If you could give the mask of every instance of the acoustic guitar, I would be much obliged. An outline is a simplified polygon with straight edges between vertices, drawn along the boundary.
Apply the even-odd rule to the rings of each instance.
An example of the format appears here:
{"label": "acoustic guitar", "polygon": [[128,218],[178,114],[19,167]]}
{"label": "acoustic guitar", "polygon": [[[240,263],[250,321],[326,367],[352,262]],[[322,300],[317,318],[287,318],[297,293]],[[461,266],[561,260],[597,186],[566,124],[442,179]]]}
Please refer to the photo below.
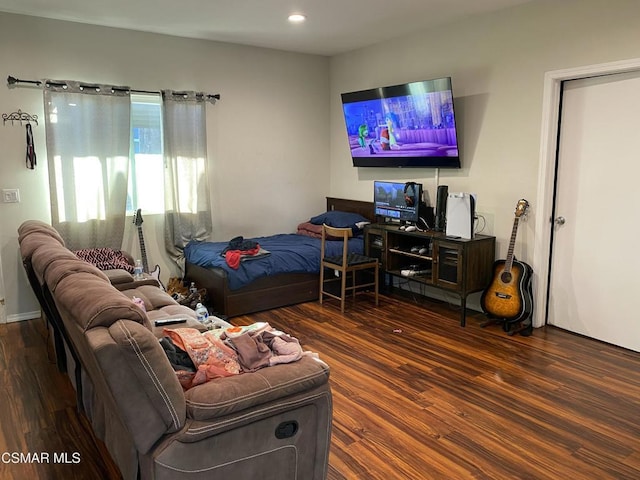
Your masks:
{"label": "acoustic guitar", "polygon": [[136,213],[134,215],[133,222],[137,227],[139,243],[141,254],[141,258],[143,266],[143,271],[148,274],[157,281],[161,288],[164,290],[164,287],[160,280],[160,267],[156,264],[154,269],[151,273],[149,270],[146,251],[143,233],[142,229],[143,217],[142,219],[141,209],[137,209]]}
{"label": "acoustic guitar", "polygon": [[531,324],[531,316],[533,312],[533,304],[531,283],[532,275],[532,268],[526,263],[516,260],[513,254],[519,221],[529,206],[527,200],[521,199],[517,203],[511,237],[506,260],[499,260],[494,263],[493,270],[494,274],[491,284],[484,291],[481,298],[481,307],[488,316],[497,320],[506,322],[503,325],[505,331],[509,331],[510,325],[527,320],[529,329]]}

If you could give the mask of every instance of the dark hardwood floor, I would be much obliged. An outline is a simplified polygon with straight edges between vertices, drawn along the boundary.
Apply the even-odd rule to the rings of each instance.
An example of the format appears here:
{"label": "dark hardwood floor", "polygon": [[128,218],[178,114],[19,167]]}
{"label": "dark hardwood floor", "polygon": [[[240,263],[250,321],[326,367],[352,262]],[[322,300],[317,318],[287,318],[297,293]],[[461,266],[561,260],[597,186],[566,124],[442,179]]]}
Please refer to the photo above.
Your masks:
{"label": "dark hardwood floor", "polygon": [[[481,314],[468,315],[466,328],[459,327],[459,309],[428,299],[423,307],[407,300],[382,296],[379,309],[374,308],[371,299],[363,296],[343,315],[331,301],[322,306],[314,302],[232,319],[239,325],[262,320],[297,337],[305,348],[316,352],[330,365],[334,406],[334,421],[329,480],[359,479],[636,479],[640,478],[640,354],[594,341],[551,327],[536,329],[530,337],[506,335],[498,324],[480,329]],[[80,460],[76,463],[0,463],[0,479],[78,479],[117,478],[114,467],[75,410],[74,393],[66,377],[57,372],[42,320],[0,325],[0,364],[3,394],[0,401],[0,454],[16,452],[24,454],[66,452],[71,462],[76,451]]]}
{"label": "dark hardwood floor", "polygon": [[77,413],[74,390],[66,374],[60,373],[55,364],[54,354],[44,321],[39,319],[0,325],[0,480],[59,480],[76,480],[116,479],[121,477],[102,443],[94,439],[86,417]]}

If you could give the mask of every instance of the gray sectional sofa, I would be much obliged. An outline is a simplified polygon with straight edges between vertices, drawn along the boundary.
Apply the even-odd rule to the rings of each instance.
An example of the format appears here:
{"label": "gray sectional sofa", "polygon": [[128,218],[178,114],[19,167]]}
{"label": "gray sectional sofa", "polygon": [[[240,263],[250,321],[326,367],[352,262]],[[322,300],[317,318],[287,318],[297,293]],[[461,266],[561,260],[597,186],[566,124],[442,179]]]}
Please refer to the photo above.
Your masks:
{"label": "gray sectional sofa", "polygon": [[[331,434],[332,406],[328,365],[309,355],[296,362],[264,368],[254,372],[213,380],[184,391],[159,341],[163,331],[153,326],[153,319],[187,315],[189,325],[198,325],[193,311],[176,303],[168,294],[152,284],[120,283],[118,289],[104,272],[78,258],[66,248],[58,232],[45,223],[31,220],[23,223],[18,230],[21,253],[27,274],[45,315],[55,328],[59,366],[67,371],[78,393],[78,407],[89,419],[96,435],[104,442],[125,479],[157,479],[316,480],[326,478]],[[134,296],[144,299],[146,312],[130,300]]]}

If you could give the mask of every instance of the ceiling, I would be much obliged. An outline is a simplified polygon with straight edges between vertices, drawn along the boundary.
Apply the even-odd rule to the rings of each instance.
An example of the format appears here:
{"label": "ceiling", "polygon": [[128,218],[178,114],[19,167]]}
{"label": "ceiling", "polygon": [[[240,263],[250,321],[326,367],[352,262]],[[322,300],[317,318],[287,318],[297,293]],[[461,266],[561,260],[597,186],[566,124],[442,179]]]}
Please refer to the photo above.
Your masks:
{"label": "ceiling", "polygon": [[[89,24],[166,34],[175,36],[203,39],[329,56],[353,50],[458,19],[523,4],[533,0],[181,0],[100,0],[0,0],[0,11]],[[292,13],[302,13],[307,16],[307,21],[301,24],[290,24],[286,17]]]}

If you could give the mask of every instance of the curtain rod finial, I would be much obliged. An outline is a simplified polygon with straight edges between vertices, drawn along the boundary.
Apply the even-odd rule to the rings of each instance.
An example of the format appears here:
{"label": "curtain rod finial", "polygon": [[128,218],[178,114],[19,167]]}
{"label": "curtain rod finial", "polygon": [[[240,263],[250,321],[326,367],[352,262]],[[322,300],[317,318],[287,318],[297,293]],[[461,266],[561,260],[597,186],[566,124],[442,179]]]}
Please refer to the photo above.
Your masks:
{"label": "curtain rod finial", "polygon": [[12,85],[18,82],[18,79],[12,76],[8,76],[7,79],[7,83],[10,85]]}

